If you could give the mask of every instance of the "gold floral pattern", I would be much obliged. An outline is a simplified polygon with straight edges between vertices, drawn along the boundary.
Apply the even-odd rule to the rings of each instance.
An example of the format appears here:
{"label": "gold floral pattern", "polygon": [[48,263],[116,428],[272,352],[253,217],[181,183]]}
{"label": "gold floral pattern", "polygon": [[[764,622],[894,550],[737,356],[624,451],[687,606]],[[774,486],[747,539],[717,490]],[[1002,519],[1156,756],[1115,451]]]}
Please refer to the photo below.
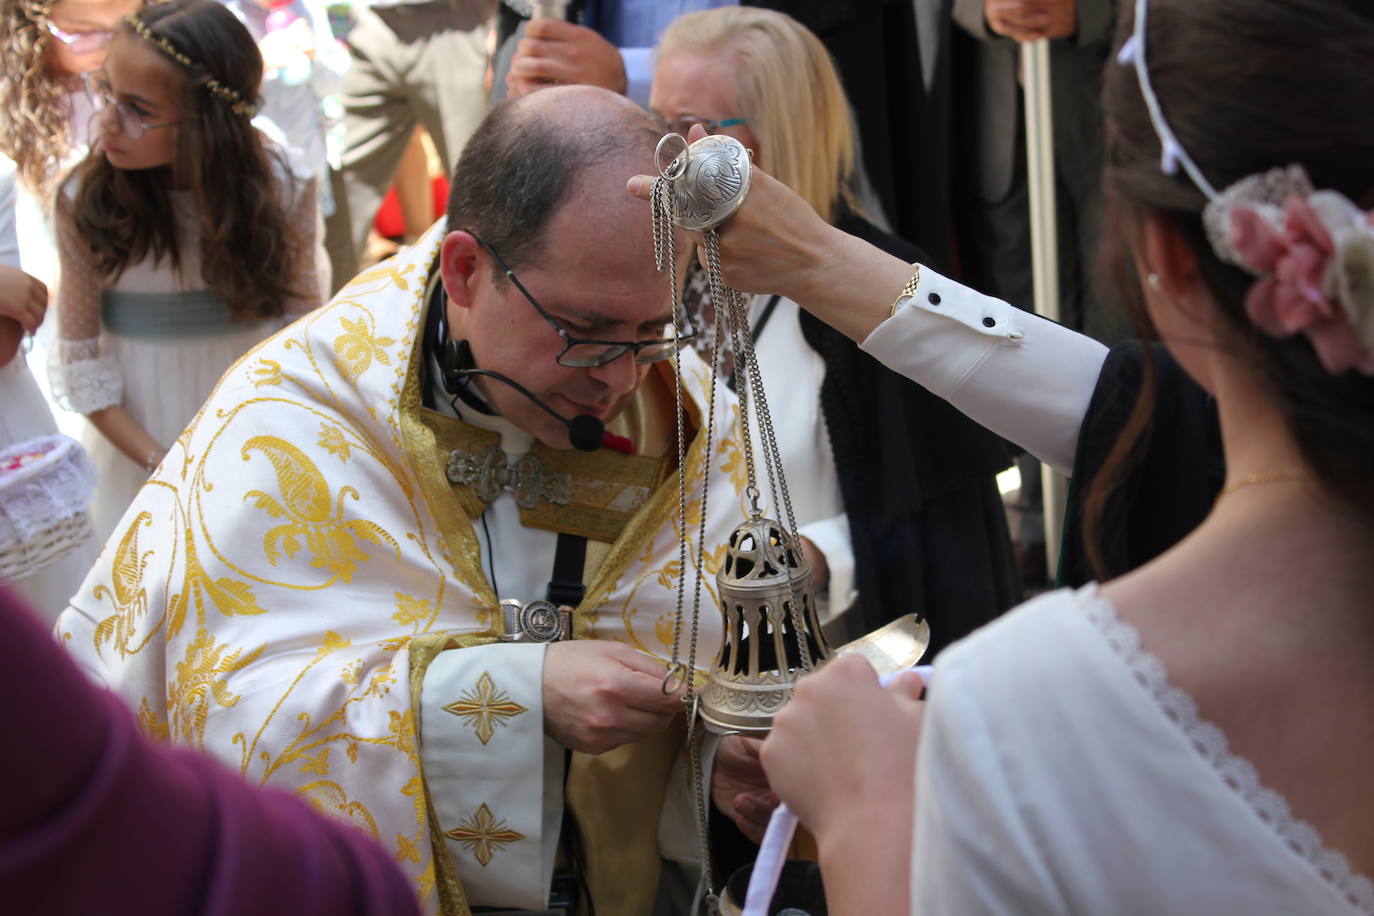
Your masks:
{"label": "gold floral pattern", "polygon": [[344,520],[344,498],[359,499],[358,490],[350,485],[340,488],[337,500],[331,499],[328,483],[316,464],[299,448],[277,437],[259,436],[247,441],[241,449],[246,461],[251,451],[259,451],[265,455],[276,472],[281,496],[280,500],[258,490],[248,491],[243,498],[256,500],[254,505],[276,519],[286,519],[285,523],[269,530],[263,538],[263,550],[269,562],[275,566],[281,557],[292,558],[304,546],[312,555],[309,566],[325,569],[346,583],[351,581],[359,563],[367,561],[369,556],[358,547],[358,539],[401,553],[398,543],[376,523],[361,519]]}
{"label": "gold floral pattern", "polygon": [[370,368],[374,360],[385,367],[391,365],[391,358],[386,349],[397,344],[394,338],[375,336],[364,319],[352,320],[341,316],[340,322],[346,331],[334,340],[333,350],[341,369],[350,379],[355,381]]}

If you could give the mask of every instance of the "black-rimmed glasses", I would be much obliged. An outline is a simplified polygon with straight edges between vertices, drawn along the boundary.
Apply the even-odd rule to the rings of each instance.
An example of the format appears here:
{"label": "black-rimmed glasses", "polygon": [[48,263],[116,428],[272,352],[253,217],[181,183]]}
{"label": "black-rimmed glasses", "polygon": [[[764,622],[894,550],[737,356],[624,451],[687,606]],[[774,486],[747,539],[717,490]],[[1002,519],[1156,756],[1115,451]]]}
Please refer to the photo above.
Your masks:
{"label": "black-rimmed glasses", "polygon": [[639,364],[648,364],[666,359],[698,335],[694,327],[677,336],[636,342],[595,340],[575,337],[567,332],[537,301],[493,248],[474,234],[476,240],[538,313],[544,318],[564,342],[564,347],[556,359],[558,364],[574,368],[588,368],[606,365],[628,352],[632,353],[634,361]]}
{"label": "black-rimmed glasses", "polygon": [[140,115],[129,103],[120,101],[115,97],[107,79],[93,71],[81,74],[86,94],[94,110],[99,112],[109,107],[113,108],[122,131],[131,140],[139,140],[149,130],[178,125],[181,121],[170,121],[154,123],[146,123]]}

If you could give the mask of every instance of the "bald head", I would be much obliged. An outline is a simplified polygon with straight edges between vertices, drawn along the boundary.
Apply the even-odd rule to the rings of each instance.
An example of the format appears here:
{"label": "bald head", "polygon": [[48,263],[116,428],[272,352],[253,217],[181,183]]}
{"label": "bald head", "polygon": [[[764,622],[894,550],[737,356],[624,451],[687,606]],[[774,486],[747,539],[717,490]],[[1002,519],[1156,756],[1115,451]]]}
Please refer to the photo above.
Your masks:
{"label": "bald head", "polygon": [[455,170],[447,210],[447,229],[471,231],[499,251],[513,270],[535,261],[554,216],[566,205],[574,204],[588,227],[616,225],[618,215],[634,202],[623,192],[626,177],[649,169],[662,128],[653,118],[624,96],[591,86],[559,86],[496,105],[468,142]]}

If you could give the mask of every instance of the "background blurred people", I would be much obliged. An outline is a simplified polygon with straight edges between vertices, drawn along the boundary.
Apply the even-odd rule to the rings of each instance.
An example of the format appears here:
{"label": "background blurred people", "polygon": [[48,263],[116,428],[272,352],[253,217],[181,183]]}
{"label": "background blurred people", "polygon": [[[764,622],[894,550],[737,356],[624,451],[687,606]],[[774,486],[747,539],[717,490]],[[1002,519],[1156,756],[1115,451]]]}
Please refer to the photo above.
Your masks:
{"label": "background blurred people", "polygon": [[348,282],[358,270],[374,218],[417,124],[423,125],[434,142],[446,172],[451,172],[466,141],[488,109],[483,79],[487,64],[486,37],[497,0],[358,0],[353,5],[356,21],[346,38],[352,60],[341,85],[344,135],[340,166],[340,193],[334,194],[335,212],[327,222],[327,242],[335,289]]}
{"label": "background blurred people", "polygon": [[262,72],[261,58],[247,30],[230,12],[210,0],[170,0],[123,22],[112,41],[103,69],[88,81],[99,115],[99,145],[65,184],[57,200],[55,218],[63,278],[57,307],[59,336],[49,371],[54,391],[65,407],[86,414],[99,434],[86,437],[102,478],[93,512],[98,538],[107,536],[140,486],[234,360],[282,325],[283,319],[303,314],[319,304],[313,252],[317,199],[313,176],[292,174],[251,123]]}
{"label": "background blurred people", "polygon": [[331,290],[331,267],[324,245],[324,220],[335,211],[327,143],[330,120],[325,107],[338,101],[334,98],[351,63],[347,48],[334,36],[324,0],[221,0],[247,27],[263,56],[264,73],[260,94],[262,104],[254,123],[300,161],[314,177],[319,198],[316,253],[319,290],[324,294]]}

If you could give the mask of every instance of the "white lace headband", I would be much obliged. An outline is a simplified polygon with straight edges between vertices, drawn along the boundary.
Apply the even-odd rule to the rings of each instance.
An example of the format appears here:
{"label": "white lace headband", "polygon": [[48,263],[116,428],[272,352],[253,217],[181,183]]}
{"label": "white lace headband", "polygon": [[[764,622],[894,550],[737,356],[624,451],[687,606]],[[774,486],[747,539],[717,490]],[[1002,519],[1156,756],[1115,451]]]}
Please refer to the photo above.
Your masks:
{"label": "white lace headband", "polygon": [[1162,147],[1160,167],[1165,174],[1176,175],[1180,166],[1208,200],[1202,217],[1211,247],[1220,258],[1245,269],[1258,278],[1246,296],[1246,311],[1251,321],[1266,334],[1281,339],[1301,332],[1308,338],[1326,370],[1334,375],[1353,370],[1374,376],[1374,214],[1362,211],[1340,192],[1314,190],[1303,166],[1295,164],[1247,176],[1218,193],[1170,129],[1149,77],[1146,53],[1147,0],[1136,0],[1133,31],[1116,56],[1119,63],[1134,68],[1150,120]]}

